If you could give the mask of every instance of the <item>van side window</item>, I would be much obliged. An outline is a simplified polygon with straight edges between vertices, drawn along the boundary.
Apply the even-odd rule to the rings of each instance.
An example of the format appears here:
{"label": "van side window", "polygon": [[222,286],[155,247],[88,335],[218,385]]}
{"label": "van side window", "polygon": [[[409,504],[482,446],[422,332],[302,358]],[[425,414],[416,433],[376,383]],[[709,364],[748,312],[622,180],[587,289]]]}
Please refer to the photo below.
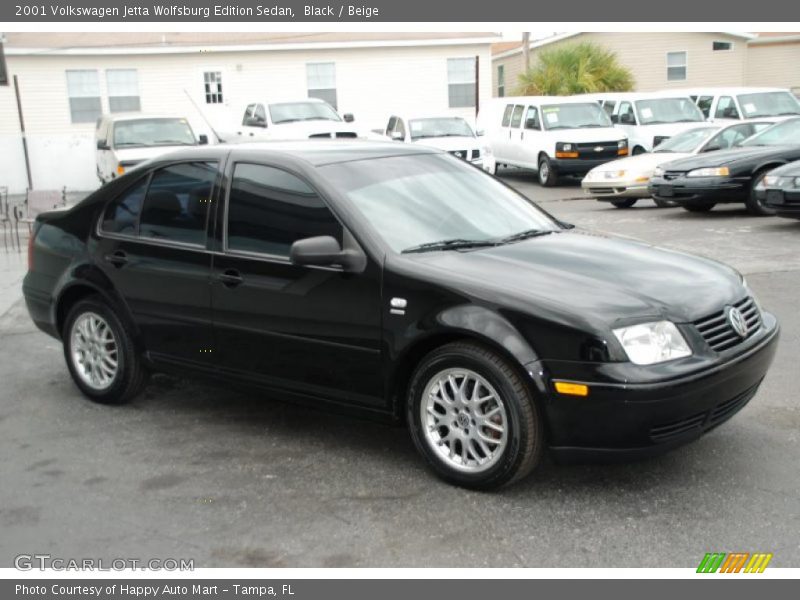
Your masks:
{"label": "van side window", "polygon": [[715,118],[739,119],[740,117],[733,98],[729,96],[724,96],[719,98],[715,114]]}
{"label": "van side window", "polygon": [[263,104],[257,104],[254,109],[254,113],[253,115],[256,120],[260,123],[266,125],[266,113],[265,108]]}
{"label": "van side window", "polygon": [[243,117],[242,121],[242,125],[247,125],[247,123],[248,119],[252,116],[255,105],[251,104],[246,107]]}
{"label": "van side window", "polygon": [[706,118],[708,118],[710,113],[711,106],[713,101],[713,96],[701,96],[697,99],[696,103]]}
{"label": "van side window", "polygon": [[532,106],[527,108],[524,124],[524,129],[530,129],[537,130],[541,129],[538,112],[538,108]]}
{"label": "van side window", "polygon": [[148,177],[143,177],[139,182],[109,203],[104,213],[101,227],[103,231],[110,233],[116,233],[128,235],[136,235],[138,231],[138,221],[147,188]]}
{"label": "van side window", "polygon": [[390,136],[394,129],[398,117],[392,116],[389,120],[386,128],[386,132],[385,132],[387,136]]}
{"label": "van side window", "polygon": [[505,127],[509,126],[514,106],[510,104],[506,106],[503,116],[502,122],[502,126]]}
{"label": "van side window", "polygon": [[285,257],[289,256],[291,245],[297,240],[309,237],[329,235],[342,242],[343,228],[321,198],[303,181],[292,174],[277,168],[261,165],[241,163],[235,165],[231,185],[227,215],[227,248],[231,250]]}
{"label": "van side window", "polygon": [[621,102],[618,113],[619,122],[622,123],[635,124],[635,117],[633,107],[631,103],[626,101],[627,102]]}
{"label": "van side window", "polygon": [[518,128],[521,124],[524,107],[521,105],[516,105],[513,111],[510,126],[513,128]]}
{"label": "van side window", "polygon": [[606,114],[610,116],[613,112],[616,105],[616,101],[612,100],[606,100],[603,105],[603,109],[605,110]]}
{"label": "van side window", "polygon": [[406,135],[406,131],[405,127],[404,122],[402,119],[398,118],[396,124],[395,131],[399,132],[402,136],[403,141],[404,140]]}

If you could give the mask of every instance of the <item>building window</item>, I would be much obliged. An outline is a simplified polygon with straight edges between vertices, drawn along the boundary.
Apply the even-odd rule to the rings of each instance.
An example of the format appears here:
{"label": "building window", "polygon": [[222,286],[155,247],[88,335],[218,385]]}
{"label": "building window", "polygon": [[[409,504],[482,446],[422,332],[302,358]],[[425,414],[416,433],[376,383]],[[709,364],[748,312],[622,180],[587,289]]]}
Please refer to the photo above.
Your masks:
{"label": "building window", "polygon": [[725,41],[712,41],[712,51],[732,51],[735,45],[731,42]]}
{"label": "building window", "polygon": [[448,82],[449,107],[453,108],[466,107],[473,107],[476,105],[475,86],[475,58],[453,58],[447,60]]}
{"label": "building window", "polygon": [[94,123],[102,114],[101,99],[98,72],[94,70],[66,70],[71,120],[72,123]]}
{"label": "building window", "polygon": [[499,65],[497,68],[497,85],[498,97],[505,97],[505,76],[504,65]]}
{"label": "building window", "polygon": [[336,73],[335,68],[335,63],[330,62],[328,63],[309,63],[306,65],[307,77],[307,88],[309,97],[323,100],[335,108],[337,108]]}
{"label": "building window", "polygon": [[9,84],[8,70],[7,69],[3,47],[3,43],[0,41],[0,86],[5,86]]}
{"label": "building window", "polygon": [[106,71],[107,86],[109,103],[109,109],[111,113],[122,112],[137,112],[141,110],[138,86],[138,75],[136,69],[112,69]]}
{"label": "building window", "polygon": [[210,71],[208,72],[204,72],[204,88],[206,104],[219,104],[223,103],[222,79],[220,71]]}
{"label": "building window", "polygon": [[667,52],[667,81],[683,81],[687,79],[687,52],[683,51],[678,52]]}

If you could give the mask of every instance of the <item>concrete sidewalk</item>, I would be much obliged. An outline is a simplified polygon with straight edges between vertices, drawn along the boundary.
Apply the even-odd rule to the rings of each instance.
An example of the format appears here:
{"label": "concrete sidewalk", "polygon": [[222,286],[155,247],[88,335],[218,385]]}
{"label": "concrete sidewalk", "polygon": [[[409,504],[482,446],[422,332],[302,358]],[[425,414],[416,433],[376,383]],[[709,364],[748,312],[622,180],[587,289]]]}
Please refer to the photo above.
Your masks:
{"label": "concrete sidewalk", "polygon": [[25,231],[25,238],[21,241],[23,242],[21,251],[9,248],[8,250],[0,249],[0,316],[4,315],[14,304],[22,298],[22,289],[21,291],[22,280],[27,270],[27,254],[26,250],[27,238],[27,231]]}

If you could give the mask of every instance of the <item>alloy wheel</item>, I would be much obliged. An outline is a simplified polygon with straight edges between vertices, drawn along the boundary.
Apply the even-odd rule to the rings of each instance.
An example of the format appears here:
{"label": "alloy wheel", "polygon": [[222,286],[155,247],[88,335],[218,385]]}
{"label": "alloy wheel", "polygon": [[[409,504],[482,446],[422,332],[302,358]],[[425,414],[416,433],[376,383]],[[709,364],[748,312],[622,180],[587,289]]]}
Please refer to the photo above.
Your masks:
{"label": "alloy wheel", "polygon": [[74,369],[81,381],[95,391],[103,391],[112,385],[117,375],[119,367],[119,352],[117,339],[107,321],[97,314],[92,312],[82,313],[74,322],[70,334],[70,355]]}

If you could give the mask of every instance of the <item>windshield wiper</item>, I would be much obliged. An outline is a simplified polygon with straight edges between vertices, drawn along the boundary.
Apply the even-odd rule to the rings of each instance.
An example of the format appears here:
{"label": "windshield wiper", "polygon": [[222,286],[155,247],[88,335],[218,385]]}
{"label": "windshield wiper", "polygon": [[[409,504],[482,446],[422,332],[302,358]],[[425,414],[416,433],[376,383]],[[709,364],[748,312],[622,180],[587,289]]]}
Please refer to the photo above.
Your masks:
{"label": "windshield wiper", "polygon": [[491,240],[471,240],[459,238],[449,239],[425,243],[410,247],[402,250],[402,253],[414,253],[430,251],[485,247],[496,246],[498,242]]}
{"label": "windshield wiper", "polygon": [[552,230],[528,229],[508,236],[501,239],[499,242],[505,244],[532,238],[539,237],[554,233],[556,231]]}

